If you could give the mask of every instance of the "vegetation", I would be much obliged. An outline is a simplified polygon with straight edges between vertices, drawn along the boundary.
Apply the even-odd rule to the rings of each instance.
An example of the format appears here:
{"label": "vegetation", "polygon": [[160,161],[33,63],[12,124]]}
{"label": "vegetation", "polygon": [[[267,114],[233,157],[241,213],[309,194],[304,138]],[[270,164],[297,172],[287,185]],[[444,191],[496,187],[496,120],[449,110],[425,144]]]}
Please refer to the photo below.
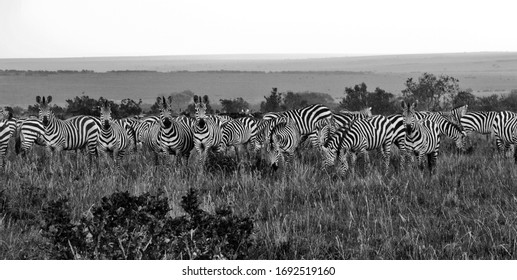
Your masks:
{"label": "vegetation", "polygon": [[[0,176],[0,207],[1,211],[0,258],[11,259],[95,258],[196,258],[186,247],[188,227],[175,226],[175,234],[169,233],[166,224],[173,221],[193,221],[191,209],[201,209],[208,222],[196,226],[200,231],[189,231],[198,234],[214,234],[218,229],[204,230],[219,223],[218,219],[241,226],[226,227],[229,232],[219,233],[213,243],[193,242],[205,258],[285,259],[515,259],[517,255],[517,205],[515,201],[517,172],[512,161],[495,156],[491,145],[482,138],[474,140],[474,151],[467,155],[453,154],[453,143],[446,142],[438,159],[437,175],[431,177],[414,166],[399,170],[397,156],[393,157],[389,173],[385,177],[381,172],[379,156],[371,154],[372,172],[359,172],[343,177],[321,170],[321,158],[312,150],[304,151],[287,176],[266,173],[244,166],[238,170],[217,170],[201,175],[194,171],[195,157],[187,167],[175,167],[173,159],[156,168],[149,153],[134,154],[125,159],[121,170],[106,167],[107,161],[101,157],[99,166],[91,172],[87,171],[86,155],[66,151],[60,165],[50,172],[43,151],[38,147],[25,159],[9,154],[7,166]],[[98,248],[95,256],[91,237],[80,229],[81,225],[91,227],[92,232],[104,231],[106,239],[101,246],[115,246],[113,250]],[[151,236],[160,237],[151,241],[157,250],[153,253],[136,249],[145,247]],[[184,203],[188,196],[190,189],[197,189],[196,203]],[[234,237],[247,246],[237,248],[223,244],[235,241]],[[246,217],[250,217],[253,224],[251,235],[246,237],[250,226]],[[174,240],[184,245],[169,247]],[[193,240],[209,240],[201,236],[196,235]],[[117,242],[123,243],[124,254]]]}

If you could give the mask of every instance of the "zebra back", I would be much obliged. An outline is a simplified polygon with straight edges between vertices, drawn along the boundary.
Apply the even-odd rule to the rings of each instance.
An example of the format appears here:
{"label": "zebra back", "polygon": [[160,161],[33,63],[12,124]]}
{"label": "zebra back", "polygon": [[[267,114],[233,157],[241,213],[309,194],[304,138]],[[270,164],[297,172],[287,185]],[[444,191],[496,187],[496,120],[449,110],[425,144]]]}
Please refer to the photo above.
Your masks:
{"label": "zebra back", "polygon": [[483,134],[492,134],[494,131],[494,121],[499,112],[491,111],[481,111],[477,112],[469,112],[465,114],[465,115],[461,117],[460,122],[461,126],[466,133],[469,134],[472,132]]}

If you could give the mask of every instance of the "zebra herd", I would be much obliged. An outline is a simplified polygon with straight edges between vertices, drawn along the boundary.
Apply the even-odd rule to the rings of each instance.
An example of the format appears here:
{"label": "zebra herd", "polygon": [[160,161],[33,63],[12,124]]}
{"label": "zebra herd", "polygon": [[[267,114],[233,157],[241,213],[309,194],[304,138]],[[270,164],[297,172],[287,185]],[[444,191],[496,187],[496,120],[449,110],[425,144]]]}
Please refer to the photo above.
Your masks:
{"label": "zebra herd", "polygon": [[[471,133],[490,134],[495,136],[497,147],[500,151],[504,151],[517,142],[517,114],[510,112],[467,112],[467,105],[457,107],[445,112],[416,111],[416,103],[409,104],[402,102],[402,113],[387,116],[373,115],[370,108],[355,112],[347,111],[333,112],[327,107],[320,104],[310,105],[300,109],[268,113],[261,118],[246,116],[234,119],[228,116],[210,115],[206,112],[208,97],[195,95],[193,99],[195,107],[195,117],[175,116],[172,110],[173,98],[157,97],[160,115],[141,118],[113,119],[110,106],[106,101],[100,109],[100,117],[86,116],[75,116],[65,120],[58,119],[47,104],[52,103],[52,97],[35,97],[40,109],[38,117],[16,119],[8,110],[0,107],[0,156],[3,169],[10,138],[15,137],[15,153],[27,153],[34,144],[45,146],[50,154],[57,154],[64,150],[74,150],[85,149],[89,156],[89,163],[100,152],[110,156],[118,168],[125,155],[138,151],[140,146],[153,152],[155,159],[155,164],[159,166],[159,159],[167,155],[174,155],[178,165],[187,164],[191,153],[196,152],[198,165],[204,167],[208,152],[212,150],[217,154],[225,153],[229,147],[234,147],[237,161],[241,161],[240,154],[244,151],[251,160],[250,150],[253,154],[263,157],[275,170],[283,161],[288,168],[305,140],[322,155],[324,168],[336,167],[340,174],[347,172],[358,156],[369,162],[368,151],[380,150],[385,173],[389,167],[393,144],[399,149],[401,167],[413,160],[411,153],[416,154],[419,167],[423,169],[426,155],[429,171],[434,172],[439,152],[441,137],[448,137],[454,141],[458,149],[465,151],[465,140]],[[517,163],[517,151],[514,156]]]}

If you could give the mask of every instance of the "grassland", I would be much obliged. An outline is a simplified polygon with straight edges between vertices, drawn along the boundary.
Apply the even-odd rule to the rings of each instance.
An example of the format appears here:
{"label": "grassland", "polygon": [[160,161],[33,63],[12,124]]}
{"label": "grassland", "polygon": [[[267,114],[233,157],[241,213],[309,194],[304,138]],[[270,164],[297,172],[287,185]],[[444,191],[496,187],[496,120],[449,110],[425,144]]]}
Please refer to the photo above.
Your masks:
{"label": "grassland", "polygon": [[437,175],[431,176],[413,167],[399,170],[397,155],[393,157],[391,169],[387,175],[380,174],[379,157],[371,155],[372,169],[365,174],[360,171],[342,178],[333,172],[322,171],[319,155],[313,151],[306,151],[286,176],[242,168],[239,172],[218,172],[201,175],[194,171],[193,166],[176,167],[169,161],[156,168],[150,154],[135,154],[127,158],[119,172],[108,166],[104,157],[99,157],[99,166],[90,174],[87,170],[86,156],[72,152],[66,153],[61,164],[56,164],[50,174],[43,151],[36,149],[26,160],[9,153],[7,166],[0,174],[0,210],[0,259],[45,259],[50,257],[44,249],[48,241],[40,235],[41,210],[48,202],[64,196],[69,196],[74,219],[78,219],[102,198],[118,190],[136,194],[164,191],[171,205],[171,216],[183,214],[178,202],[190,187],[199,189],[202,196],[202,209],[212,212],[219,205],[231,205],[235,214],[254,217],[254,245],[248,258],[253,259],[515,259],[517,255],[517,170],[512,160],[497,157],[488,142],[478,138],[474,143],[474,152],[466,155],[456,155],[447,143],[439,157]]}

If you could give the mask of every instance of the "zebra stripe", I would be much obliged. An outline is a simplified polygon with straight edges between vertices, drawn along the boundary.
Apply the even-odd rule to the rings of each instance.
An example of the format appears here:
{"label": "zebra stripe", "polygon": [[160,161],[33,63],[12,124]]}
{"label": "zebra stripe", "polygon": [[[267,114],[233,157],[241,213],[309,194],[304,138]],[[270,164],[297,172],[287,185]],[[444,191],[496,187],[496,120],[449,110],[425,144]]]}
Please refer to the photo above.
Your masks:
{"label": "zebra stripe", "polygon": [[294,154],[296,149],[299,145],[301,141],[301,135],[295,122],[289,118],[285,117],[280,117],[277,125],[272,129],[270,137],[269,143],[266,149],[271,166],[276,170],[279,164],[279,161],[283,159],[287,163],[293,163]]}
{"label": "zebra stripe", "polygon": [[[493,126],[494,134],[496,142],[496,146],[499,152],[506,153],[512,144],[517,144],[517,114],[509,111],[504,111],[498,113],[494,120]],[[514,154],[514,159],[517,164],[517,149],[515,149]]]}
{"label": "zebra stripe", "polygon": [[[423,118],[419,119],[418,116],[420,112],[415,112],[416,105],[414,102],[410,105],[402,102],[403,115],[406,126],[406,142],[408,149],[413,151],[417,156],[420,168],[423,169],[423,158],[426,154],[428,158],[428,169],[432,172],[436,164],[440,143],[440,136],[441,130],[439,124],[430,118]],[[437,114],[436,115],[445,120],[441,115]]]}
{"label": "zebra stripe", "polygon": [[473,132],[484,134],[491,134],[495,131],[493,129],[494,121],[499,112],[491,111],[486,111],[484,112],[470,112],[465,114],[460,120],[461,126],[465,132],[469,135]]}
{"label": "zebra stripe", "polygon": [[[318,144],[317,129],[316,124],[323,119],[332,119],[332,113],[329,108],[323,105],[319,104],[313,104],[300,109],[296,109],[283,112],[280,113],[278,112],[266,114],[263,118],[264,120],[273,119],[279,116],[284,116],[289,118],[293,120],[303,138],[309,138],[313,146],[317,148]],[[276,124],[273,122],[266,131],[266,140],[270,139],[269,135],[272,129]]]}
{"label": "zebra stripe", "polygon": [[58,119],[50,109],[48,105],[52,99],[50,95],[46,101],[45,97],[41,98],[37,96],[36,101],[40,106],[39,119],[43,124],[45,128],[45,133],[47,140],[47,147],[48,151],[55,150],[58,152],[65,150],[76,150],[86,147],[90,156],[90,165],[93,156],[97,154],[97,147],[99,131],[99,127],[93,117],[87,116],[77,116],[64,120]]}
{"label": "zebra stripe", "polygon": [[114,160],[117,166],[120,166],[120,161],[126,153],[132,146],[134,144],[132,137],[129,133],[126,126],[126,122],[122,120],[114,120],[111,115],[111,108],[106,101],[104,105],[101,109],[100,124],[99,123],[100,131],[98,141],[98,148],[105,153],[110,155]]}
{"label": "zebra stripe", "polygon": [[455,142],[457,148],[463,151],[465,147],[465,138],[467,134],[462,130],[461,126],[455,124],[443,117],[440,113],[436,112],[413,112],[414,116],[417,120],[430,120],[436,123],[440,130],[441,134],[445,135],[450,138]]}
{"label": "zebra stripe", "polygon": [[33,144],[37,144],[42,146],[46,146],[47,141],[45,135],[45,129],[42,123],[39,119],[23,119],[17,123],[19,123],[16,130],[16,139],[15,150],[17,154],[25,154],[32,148]]}
{"label": "zebra stripe", "polygon": [[202,100],[196,95],[194,95],[195,111],[195,117],[196,119],[193,127],[194,139],[194,145],[199,156],[198,161],[203,167],[206,160],[207,151],[213,148],[217,148],[221,142],[222,138],[221,119],[217,117],[206,115],[206,106],[208,102],[208,96],[205,95]]}
{"label": "zebra stripe", "polygon": [[411,157],[407,149],[406,140],[406,128],[405,121],[403,116],[399,114],[396,114],[387,116],[388,120],[392,123],[394,127],[393,140],[393,144],[395,144],[399,150],[400,156],[400,166],[404,166],[407,158]]}
{"label": "zebra stripe", "polygon": [[219,151],[225,150],[229,146],[233,146],[235,150],[236,156],[238,161],[240,161],[239,157],[238,146],[243,146],[247,149],[247,144],[250,143],[255,151],[257,148],[256,138],[257,130],[257,125],[255,119],[251,117],[241,117],[243,118],[233,119],[223,124],[222,127],[222,138],[220,147]]}
{"label": "zebra stripe", "polygon": [[5,165],[6,160],[5,160],[7,153],[9,141],[14,132],[16,128],[16,120],[12,118],[12,113],[8,111],[8,110],[4,108],[0,108],[0,161],[0,166],[2,169]]}
{"label": "zebra stripe", "polygon": [[351,153],[362,155],[367,164],[369,161],[367,151],[380,148],[382,155],[386,173],[389,166],[389,161],[391,153],[391,148],[393,140],[394,127],[387,117],[381,116],[375,116],[373,117],[354,121],[351,125],[339,128],[332,136],[322,147],[324,158],[324,166],[327,167],[333,165],[337,157],[339,162],[338,172],[342,173],[346,173],[348,169],[348,163],[346,159],[347,155]]}

